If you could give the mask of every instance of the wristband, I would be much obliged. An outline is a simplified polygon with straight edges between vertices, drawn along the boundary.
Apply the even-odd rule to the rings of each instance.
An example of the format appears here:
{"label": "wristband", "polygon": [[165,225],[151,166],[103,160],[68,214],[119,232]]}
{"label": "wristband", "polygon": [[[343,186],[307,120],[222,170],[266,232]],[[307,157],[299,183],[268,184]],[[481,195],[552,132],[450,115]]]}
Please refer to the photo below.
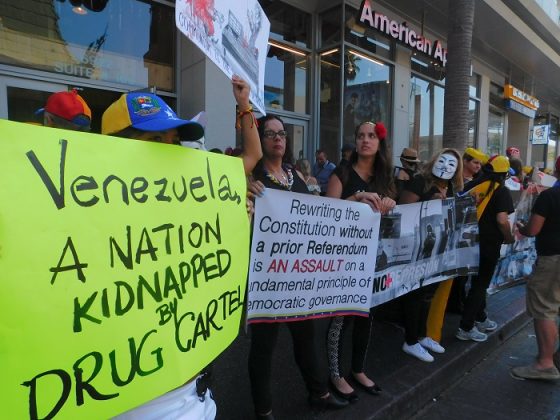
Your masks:
{"label": "wristband", "polygon": [[250,104],[247,109],[243,110],[239,110],[239,106],[236,106],[236,123],[235,125],[236,129],[241,129],[241,122],[244,115],[250,115],[251,117],[251,129],[253,126],[253,124],[258,127],[258,123],[255,116],[253,112],[253,108]]}

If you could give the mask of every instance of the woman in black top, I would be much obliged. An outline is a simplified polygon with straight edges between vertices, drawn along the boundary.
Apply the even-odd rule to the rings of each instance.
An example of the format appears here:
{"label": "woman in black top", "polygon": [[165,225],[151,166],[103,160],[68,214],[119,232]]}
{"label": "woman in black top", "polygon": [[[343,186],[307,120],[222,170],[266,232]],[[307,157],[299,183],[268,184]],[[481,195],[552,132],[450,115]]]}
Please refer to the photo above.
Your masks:
{"label": "woman in black top", "polygon": [[[373,210],[384,214],[391,210],[396,204],[394,200],[396,193],[392,172],[392,167],[387,145],[385,141],[386,130],[382,123],[365,122],[356,127],[355,134],[356,147],[347,166],[337,167],[329,180],[326,196],[361,202],[370,205]],[[377,394],[381,391],[380,387],[365,374],[364,370],[371,329],[371,312],[369,317],[349,316],[339,316],[332,319],[328,337],[328,345],[329,365],[332,384],[339,395],[352,402],[357,400],[357,395],[341,373],[340,361],[341,357],[340,353],[342,345],[341,334],[343,328],[353,321],[352,352],[352,377],[358,385],[371,394]]]}
{"label": "woman in black top", "polygon": [[[435,155],[425,167],[423,172],[416,175],[405,185],[398,204],[405,204],[453,197],[455,192],[461,191],[463,186],[462,179],[462,158],[455,149],[443,149],[439,154]],[[408,293],[401,298],[403,309],[405,332],[405,341],[402,347],[404,352],[426,362],[431,362],[435,359],[427,350],[437,353],[442,353],[446,350],[437,342],[430,337],[426,337],[426,325],[431,302],[439,283],[435,283],[427,286],[422,286]],[[418,259],[430,258],[436,241],[435,232],[429,223],[425,228],[424,239],[422,246],[419,252]]]}
{"label": "woman in black top", "polygon": [[[258,127],[263,153],[263,157],[257,164],[253,172],[253,179],[249,187],[254,194],[261,195],[265,187],[294,192],[310,194],[301,174],[293,167],[291,154],[286,139],[287,134],[282,121],[279,117],[269,114],[259,119]],[[309,401],[312,406],[323,408],[341,408],[349,404],[342,400],[328,392],[328,379],[325,366],[324,348],[319,345],[318,338],[319,320],[304,320],[283,323],[289,328],[292,338],[295,358],[309,392]],[[257,419],[272,419],[271,362],[281,323],[259,323],[251,325],[251,344],[249,356],[249,373],[252,393]]]}

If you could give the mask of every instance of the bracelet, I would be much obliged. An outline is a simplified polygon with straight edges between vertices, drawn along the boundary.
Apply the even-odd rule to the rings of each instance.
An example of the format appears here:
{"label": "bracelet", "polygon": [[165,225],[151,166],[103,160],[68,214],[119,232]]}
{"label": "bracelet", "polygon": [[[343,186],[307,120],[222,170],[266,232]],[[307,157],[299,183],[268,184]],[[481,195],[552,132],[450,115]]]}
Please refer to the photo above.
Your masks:
{"label": "bracelet", "polygon": [[258,123],[255,116],[253,112],[253,108],[250,104],[249,107],[245,110],[240,111],[238,106],[236,106],[236,119],[235,128],[237,129],[241,129],[241,122],[244,115],[250,115],[251,117],[251,128],[253,127],[253,123],[256,127],[258,127]]}

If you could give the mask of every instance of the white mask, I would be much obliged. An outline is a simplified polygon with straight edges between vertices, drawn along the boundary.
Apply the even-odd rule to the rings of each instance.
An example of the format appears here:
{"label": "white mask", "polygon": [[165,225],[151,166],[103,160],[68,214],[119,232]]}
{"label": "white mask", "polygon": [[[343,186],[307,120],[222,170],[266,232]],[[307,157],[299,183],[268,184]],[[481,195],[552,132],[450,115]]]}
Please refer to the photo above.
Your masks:
{"label": "white mask", "polygon": [[452,154],[448,153],[445,153],[440,155],[434,164],[432,170],[432,174],[440,179],[449,180],[453,177],[457,169],[458,161],[456,157]]}

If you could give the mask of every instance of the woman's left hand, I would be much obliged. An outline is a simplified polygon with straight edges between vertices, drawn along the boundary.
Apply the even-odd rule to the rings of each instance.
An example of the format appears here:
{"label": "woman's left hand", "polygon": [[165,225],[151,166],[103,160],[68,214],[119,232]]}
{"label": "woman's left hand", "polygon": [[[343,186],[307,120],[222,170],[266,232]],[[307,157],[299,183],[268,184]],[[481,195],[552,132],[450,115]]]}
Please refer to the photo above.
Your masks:
{"label": "woman's left hand", "polygon": [[233,75],[232,77],[233,93],[238,106],[240,111],[246,111],[250,106],[250,102],[249,98],[250,92],[250,87],[247,82],[237,75]]}

